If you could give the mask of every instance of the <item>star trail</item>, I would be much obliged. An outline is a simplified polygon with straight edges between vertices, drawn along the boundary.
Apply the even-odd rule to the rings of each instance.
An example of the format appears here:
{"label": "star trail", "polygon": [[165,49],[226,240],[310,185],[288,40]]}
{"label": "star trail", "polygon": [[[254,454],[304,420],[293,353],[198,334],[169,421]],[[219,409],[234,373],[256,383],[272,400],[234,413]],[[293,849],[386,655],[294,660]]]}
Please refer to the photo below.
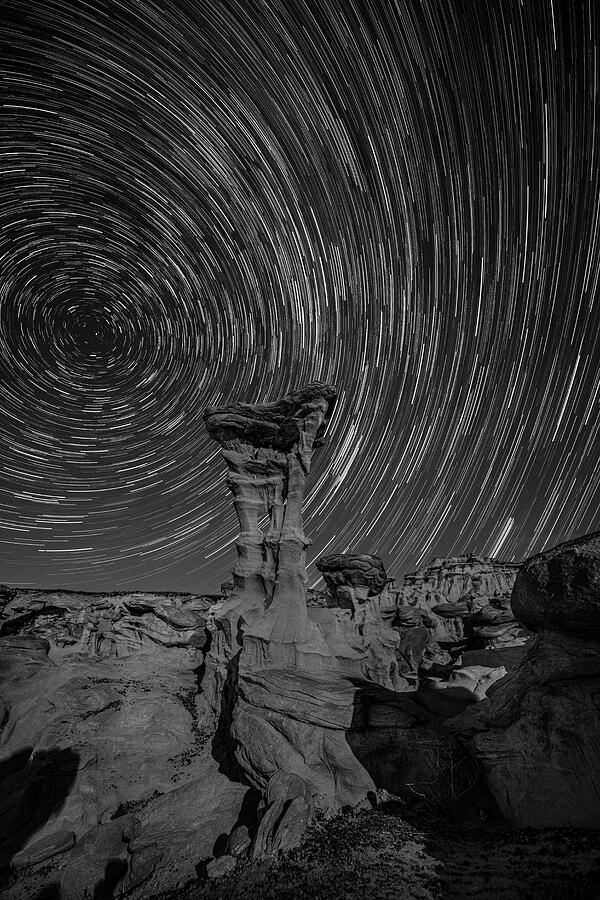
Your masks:
{"label": "star trail", "polygon": [[600,529],[600,386],[599,19],[597,2],[413,0],[360,3],[351,0],[96,2],[7,0],[2,8],[0,152],[0,582],[108,590],[129,587],[213,592],[231,571],[237,527],[219,451],[202,426],[202,410],[213,404],[269,401],[313,379],[334,383],[340,391],[326,446],[315,455],[305,508],[310,584],[318,582],[314,558],[333,551],[379,552],[394,577],[433,558],[471,552],[515,561],[573,535]]}

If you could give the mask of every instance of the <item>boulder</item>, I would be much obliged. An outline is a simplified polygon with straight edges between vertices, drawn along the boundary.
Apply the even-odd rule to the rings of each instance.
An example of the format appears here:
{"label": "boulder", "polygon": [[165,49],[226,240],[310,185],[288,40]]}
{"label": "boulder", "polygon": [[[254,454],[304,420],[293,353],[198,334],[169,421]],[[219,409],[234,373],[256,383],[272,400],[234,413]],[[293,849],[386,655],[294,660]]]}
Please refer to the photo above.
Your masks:
{"label": "boulder", "polygon": [[[335,554],[319,558],[316,562],[316,567],[322,574],[331,596],[331,605],[345,607],[350,600],[351,604],[349,608],[353,608],[355,603],[363,602],[369,597],[380,595],[387,583],[387,576],[381,558],[373,555],[357,554]],[[354,604],[350,599],[354,598]]]}
{"label": "boulder", "polygon": [[507,675],[490,687],[485,699],[452,722],[452,728],[469,738],[484,779],[505,818],[516,827],[573,827],[600,828],[600,634],[597,627],[599,605],[595,592],[598,574],[598,534],[576,539],[525,561],[516,580],[512,604],[513,612],[538,634],[525,646],[522,658]]}
{"label": "boulder", "polygon": [[230,833],[227,843],[227,853],[236,858],[242,858],[246,856],[249,850],[252,840],[248,827],[245,825],[239,825]]}
{"label": "boulder", "polygon": [[306,783],[297,775],[279,770],[273,774],[266,785],[264,802],[260,822],[251,849],[251,856],[255,858],[272,855],[282,850],[289,850],[299,845],[309,822],[313,811],[312,792]]}
{"label": "boulder", "polygon": [[214,859],[208,863],[206,871],[207,873],[207,877],[212,880],[224,877],[234,871],[237,865],[237,860],[233,855],[225,854],[222,856]]}
{"label": "boulder", "polygon": [[594,638],[600,640],[600,532],[569,541],[527,560],[522,566],[516,580],[511,600],[514,617],[533,631],[548,629],[583,638]]}

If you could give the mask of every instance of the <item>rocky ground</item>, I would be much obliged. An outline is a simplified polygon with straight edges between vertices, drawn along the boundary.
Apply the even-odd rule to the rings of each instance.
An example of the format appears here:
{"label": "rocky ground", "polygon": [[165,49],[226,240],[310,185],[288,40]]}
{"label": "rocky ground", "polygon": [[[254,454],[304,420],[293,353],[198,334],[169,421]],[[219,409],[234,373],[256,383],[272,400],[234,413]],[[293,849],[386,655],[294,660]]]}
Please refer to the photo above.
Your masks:
{"label": "rocky ground", "polygon": [[600,833],[575,829],[519,829],[465,828],[424,815],[400,810],[375,810],[345,815],[313,824],[301,847],[272,862],[239,863],[234,872],[220,879],[194,884],[179,892],[158,895],[150,900],[253,900],[299,900],[305,898],[340,900],[359,898],[406,900],[532,900],[587,900],[598,895],[600,872]]}

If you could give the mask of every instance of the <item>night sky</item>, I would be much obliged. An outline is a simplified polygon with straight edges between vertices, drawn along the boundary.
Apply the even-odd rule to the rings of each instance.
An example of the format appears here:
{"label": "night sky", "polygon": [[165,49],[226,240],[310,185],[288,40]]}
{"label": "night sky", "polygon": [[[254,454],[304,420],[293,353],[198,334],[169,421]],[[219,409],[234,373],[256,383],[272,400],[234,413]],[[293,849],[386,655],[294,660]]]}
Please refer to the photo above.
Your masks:
{"label": "night sky", "polygon": [[600,529],[598,434],[600,423],[600,112],[598,104],[600,9],[596,0],[405,0],[169,1],[5,0],[2,6],[0,153],[0,582],[107,590],[131,587],[214,592],[231,571],[237,526],[218,446],[205,433],[201,412],[212,404],[270,401],[311,380],[331,381],[341,391],[326,446],[315,454],[305,508],[310,584],[318,582],[313,559],[333,550],[380,553],[393,577],[440,557],[471,552],[515,561],[574,535]]}

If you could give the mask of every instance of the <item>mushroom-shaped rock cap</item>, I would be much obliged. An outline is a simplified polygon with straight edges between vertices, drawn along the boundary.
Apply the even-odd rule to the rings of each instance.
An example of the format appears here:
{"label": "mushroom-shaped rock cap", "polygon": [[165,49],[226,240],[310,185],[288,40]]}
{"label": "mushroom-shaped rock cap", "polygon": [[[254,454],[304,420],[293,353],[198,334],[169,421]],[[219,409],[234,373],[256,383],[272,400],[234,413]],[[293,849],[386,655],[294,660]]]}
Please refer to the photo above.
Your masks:
{"label": "mushroom-shaped rock cap", "polygon": [[212,407],[205,410],[204,415],[205,425],[210,436],[221,443],[237,440],[255,447],[270,448],[288,453],[300,438],[300,422],[321,409],[325,417],[317,430],[313,446],[320,445],[338,393],[333,386],[322,382],[313,382],[292,392],[275,402],[260,404],[237,403],[222,407]]}
{"label": "mushroom-shaped rock cap", "polygon": [[544,628],[582,637],[600,639],[600,531],[574,539],[528,559],[521,566],[514,585],[511,601],[512,610],[517,621],[536,631]]}
{"label": "mushroom-shaped rock cap", "polygon": [[322,573],[327,585],[333,589],[340,585],[350,585],[354,586],[367,585],[372,594],[379,594],[387,582],[386,572],[380,557],[373,555],[345,554],[323,556],[316,561],[316,567]]}

